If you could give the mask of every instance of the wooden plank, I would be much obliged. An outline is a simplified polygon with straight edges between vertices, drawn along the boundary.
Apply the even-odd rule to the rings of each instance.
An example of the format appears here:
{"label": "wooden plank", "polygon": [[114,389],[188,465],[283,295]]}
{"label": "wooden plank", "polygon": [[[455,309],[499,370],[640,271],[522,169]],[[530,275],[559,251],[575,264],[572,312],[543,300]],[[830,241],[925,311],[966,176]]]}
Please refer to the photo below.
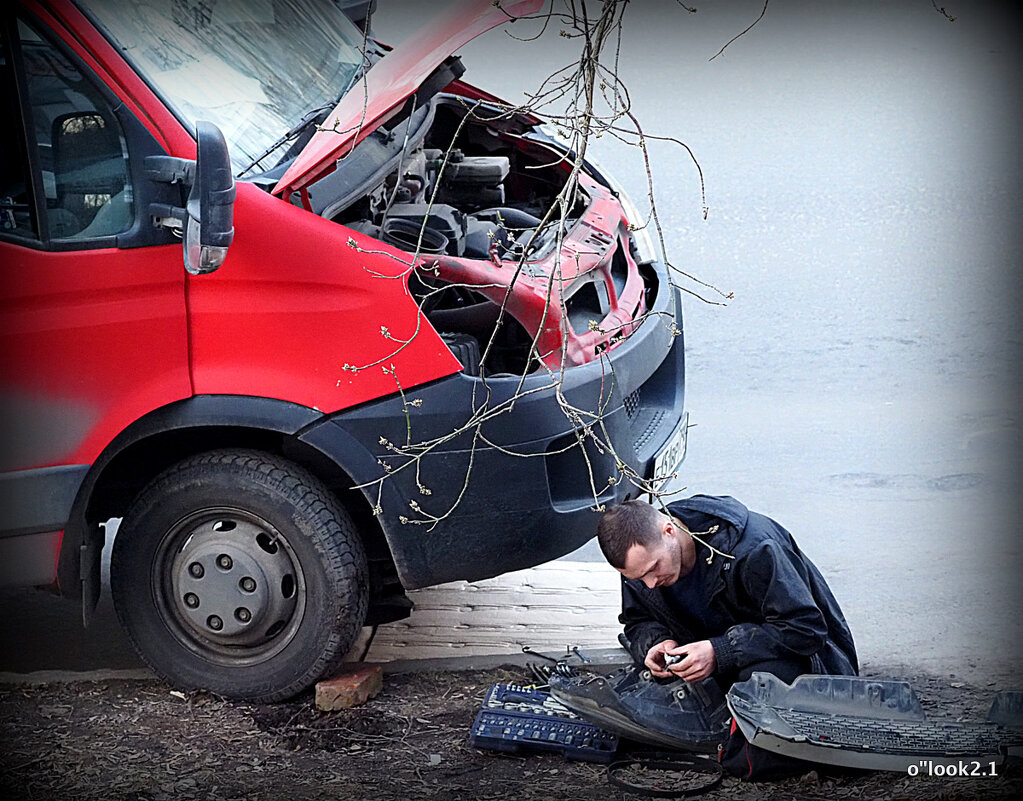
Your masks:
{"label": "wooden plank", "polygon": [[552,653],[565,652],[570,645],[581,649],[614,647],[621,627],[617,620],[620,609],[620,575],[605,563],[553,562],[478,582],[454,582],[408,593],[416,606],[409,619],[380,626],[365,659],[380,662],[396,659],[419,659],[520,653],[523,646]]}

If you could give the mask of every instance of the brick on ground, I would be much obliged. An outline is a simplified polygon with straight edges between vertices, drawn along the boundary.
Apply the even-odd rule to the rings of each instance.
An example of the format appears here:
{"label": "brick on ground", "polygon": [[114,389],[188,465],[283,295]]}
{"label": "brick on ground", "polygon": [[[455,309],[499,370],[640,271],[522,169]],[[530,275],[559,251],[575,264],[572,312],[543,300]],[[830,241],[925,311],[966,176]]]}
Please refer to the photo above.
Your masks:
{"label": "brick on ground", "polygon": [[349,708],[365,703],[368,699],[377,695],[382,688],[382,673],[380,665],[361,665],[348,668],[333,678],[317,683],[315,690],[315,706],[322,711],[332,711]]}

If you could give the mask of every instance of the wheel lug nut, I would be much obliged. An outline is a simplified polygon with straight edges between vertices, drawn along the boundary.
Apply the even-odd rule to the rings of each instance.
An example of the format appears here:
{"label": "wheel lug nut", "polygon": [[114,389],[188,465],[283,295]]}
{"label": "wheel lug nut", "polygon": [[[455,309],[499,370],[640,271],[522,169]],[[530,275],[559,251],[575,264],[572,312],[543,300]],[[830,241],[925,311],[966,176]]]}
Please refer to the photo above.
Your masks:
{"label": "wheel lug nut", "polygon": [[184,603],[190,608],[195,609],[200,605],[200,601],[197,595],[193,593],[187,593],[184,597]]}
{"label": "wheel lug nut", "polygon": [[220,631],[223,627],[223,622],[220,617],[215,615],[211,615],[207,620],[207,624],[210,629],[214,631]]}
{"label": "wheel lug nut", "polygon": [[251,618],[251,613],[246,607],[240,607],[235,610],[235,616],[238,621],[244,623],[248,622]]}
{"label": "wheel lug nut", "polygon": [[198,579],[203,577],[204,573],[204,569],[202,565],[198,562],[194,562],[189,565],[188,570],[189,574],[194,578]]}
{"label": "wheel lug nut", "polygon": [[226,571],[232,569],[233,562],[230,556],[226,554],[222,554],[217,557],[217,566]]}
{"label": "wheel lug nut", "polygon": [[240,580],[239,585],[242,590],[246,592],[254,592],[256,588],[256,583],[254,579],[250,577],[245,577]]}

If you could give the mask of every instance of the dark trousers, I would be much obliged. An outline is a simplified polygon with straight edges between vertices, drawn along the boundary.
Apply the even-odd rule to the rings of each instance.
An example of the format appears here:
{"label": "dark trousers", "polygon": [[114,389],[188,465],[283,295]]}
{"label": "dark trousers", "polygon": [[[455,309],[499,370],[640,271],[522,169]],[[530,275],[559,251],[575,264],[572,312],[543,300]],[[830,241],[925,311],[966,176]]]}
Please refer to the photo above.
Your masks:
{"label": "dark trousers", "polygon": [[[724,770],[732,775],[749,780],[775,779],[802,774],[814,769],[814,765],[785,755],[757,748],[751,748],[733,720],[730,732],[719,754],[719,762]],[[748,680],[755,672],[770,673],[789,685],[800,675],[812,672],[811,658],[795,657],[788,659],[765,660],[714,677],[724,693],[736,682]]]}
{"label": "dark trousers", "polygon": [[725,694],[734,683],[744,681],[750,678],[754,672],[765,672],[775,676],[787,684],[791,684],[797,676],[813,672],[811,657],[792,657],[794,658],[767,660],[751,664],[722,674],[718,674],[714,677]]}

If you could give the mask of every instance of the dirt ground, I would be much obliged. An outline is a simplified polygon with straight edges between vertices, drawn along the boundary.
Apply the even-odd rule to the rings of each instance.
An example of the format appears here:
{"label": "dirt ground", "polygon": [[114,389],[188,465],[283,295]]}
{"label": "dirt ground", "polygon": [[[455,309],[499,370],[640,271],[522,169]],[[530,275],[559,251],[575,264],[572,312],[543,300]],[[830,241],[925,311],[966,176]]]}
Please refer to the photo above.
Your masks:
{"label": "dirt ground", "polygon": [[[487,689],[494,682],[530,683],[524,668],[508,666],[488,671],[387,674],[382,692],[361,707],[329,714],[315,710],[311,691],[285,704],[258,705],[230,702],[204,692],[179,693],[153,679],[0,687],[0,796],[6,799],[142,801],[189,799],[370,799],[376,801],[442,799],[588,800],[638,798],[608,786],[605,765],[568,761],[557,755],[507,755],[473,749],[467,735]],[[958,801],[965,798],[1023,798],[1023,769],[1013,765],[996,778],[928,778],[889,773],[826,774],[825,770],[778,782],[750,783],[728,778],[703,798],[755,801],[762,799],[861,799]],[[909,677],[931,717],[950,719],[983,719],[995,687],[970,685],[941,678],[869,669],[868,675]]]}

